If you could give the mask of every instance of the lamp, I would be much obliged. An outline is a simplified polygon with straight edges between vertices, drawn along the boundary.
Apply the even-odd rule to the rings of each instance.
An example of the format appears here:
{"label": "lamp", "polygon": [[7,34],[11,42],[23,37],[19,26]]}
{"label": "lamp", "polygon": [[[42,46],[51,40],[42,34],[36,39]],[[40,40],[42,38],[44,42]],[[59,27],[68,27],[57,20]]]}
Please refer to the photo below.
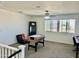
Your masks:
{"label": "lamp", "polygon": [[50,16],[48,10],[45,10],[45,15],[44,19],[49,20],[50,18]]}

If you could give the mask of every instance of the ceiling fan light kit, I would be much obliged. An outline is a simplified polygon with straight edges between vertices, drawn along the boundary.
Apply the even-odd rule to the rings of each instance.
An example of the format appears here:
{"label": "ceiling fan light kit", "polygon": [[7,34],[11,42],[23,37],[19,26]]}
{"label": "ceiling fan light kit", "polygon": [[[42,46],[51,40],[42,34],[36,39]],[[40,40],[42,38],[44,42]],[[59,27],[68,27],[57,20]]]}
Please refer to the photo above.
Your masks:
{"label": "ceiling fan light kit", "polygon": [[50,15],[48,11],[49,10],[45,10],[45,15],[44,19],[49,20],[50,19]]}

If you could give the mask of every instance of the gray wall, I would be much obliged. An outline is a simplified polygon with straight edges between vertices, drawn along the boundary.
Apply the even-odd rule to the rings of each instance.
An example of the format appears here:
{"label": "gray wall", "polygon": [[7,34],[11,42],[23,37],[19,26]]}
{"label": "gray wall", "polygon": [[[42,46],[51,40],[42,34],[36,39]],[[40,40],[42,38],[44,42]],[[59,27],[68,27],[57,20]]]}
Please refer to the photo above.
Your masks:
{"label": "gray wall", "polygon": [[0,10],[0,43],[6,44],[9,45],[17,42],[16,37],[17,34],[23,33],[27,33],[28,29],[28,19],[29,17],[25,15],[20,13],[16,13],[14,12],[8,11],[1,9]]}
{"label": "gray wall", "polygon": [[69,33],[55,32],[45,32],[44,22],[44,18],[41,16],[32,16],[30,17],[30,21],[36,21],[37,23],[37,33],[40,34],[38,33],[43,34],[45,34],[46,38],[46,40],[51,41],[60,42],[60,43],[73,44],[72,36],[77,35],[79,35],[79,14],[60,14],[62,15],[57,15],[54,17],[52,17],[53,20],[57,20],[66,19],[76,19],[76,28],[75,33]]}

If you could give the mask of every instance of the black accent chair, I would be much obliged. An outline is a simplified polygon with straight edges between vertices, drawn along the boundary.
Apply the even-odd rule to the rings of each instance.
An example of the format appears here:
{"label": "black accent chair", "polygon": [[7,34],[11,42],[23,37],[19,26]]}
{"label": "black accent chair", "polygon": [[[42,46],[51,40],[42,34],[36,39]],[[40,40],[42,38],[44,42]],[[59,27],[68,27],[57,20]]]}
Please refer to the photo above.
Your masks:
{"label": "black accent chair", "polygon": [[73,36],[72,39],[73,37],[73,41],[75,48],[74,52],[75,50],[76,52],[76,58],[78,58],[78,54],[79,48],[79,43],[75,41],[78,40],[79,36]]}

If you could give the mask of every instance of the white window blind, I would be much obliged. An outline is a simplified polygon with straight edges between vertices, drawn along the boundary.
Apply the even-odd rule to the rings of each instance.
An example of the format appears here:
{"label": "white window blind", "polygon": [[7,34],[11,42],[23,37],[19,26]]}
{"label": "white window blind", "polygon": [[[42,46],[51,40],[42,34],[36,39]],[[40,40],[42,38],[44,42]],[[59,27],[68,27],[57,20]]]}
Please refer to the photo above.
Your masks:
{"label": "white window blind", "polygon": [[[75,19],[63,19],[63,20],[45,20],[45,31],[53,31],[53,32],[57,32],[58,31],[58,32],[68,32],[68,33],[75,33]],[[59,30],[59,31],[58,31]]]}
{"label": "white window blind", "polygon": [[45,31],[50,31],[50,20],[45,20]]}
{"label": "white window blind", "polygon": [[56,32],[57,32],[57,21],[59,20],[51,20],[51,26],[50,24],[51,28],[50,30]]}
{"label": "white window blind", "polygon": [[59,31],[60,32],[66,32],[66,20],[60,20]]}
{"label": "white window blind", "polygon": [[75,20],[73,19],[69,20],[67,22],[67,32],[71,33],[75,33]]}

